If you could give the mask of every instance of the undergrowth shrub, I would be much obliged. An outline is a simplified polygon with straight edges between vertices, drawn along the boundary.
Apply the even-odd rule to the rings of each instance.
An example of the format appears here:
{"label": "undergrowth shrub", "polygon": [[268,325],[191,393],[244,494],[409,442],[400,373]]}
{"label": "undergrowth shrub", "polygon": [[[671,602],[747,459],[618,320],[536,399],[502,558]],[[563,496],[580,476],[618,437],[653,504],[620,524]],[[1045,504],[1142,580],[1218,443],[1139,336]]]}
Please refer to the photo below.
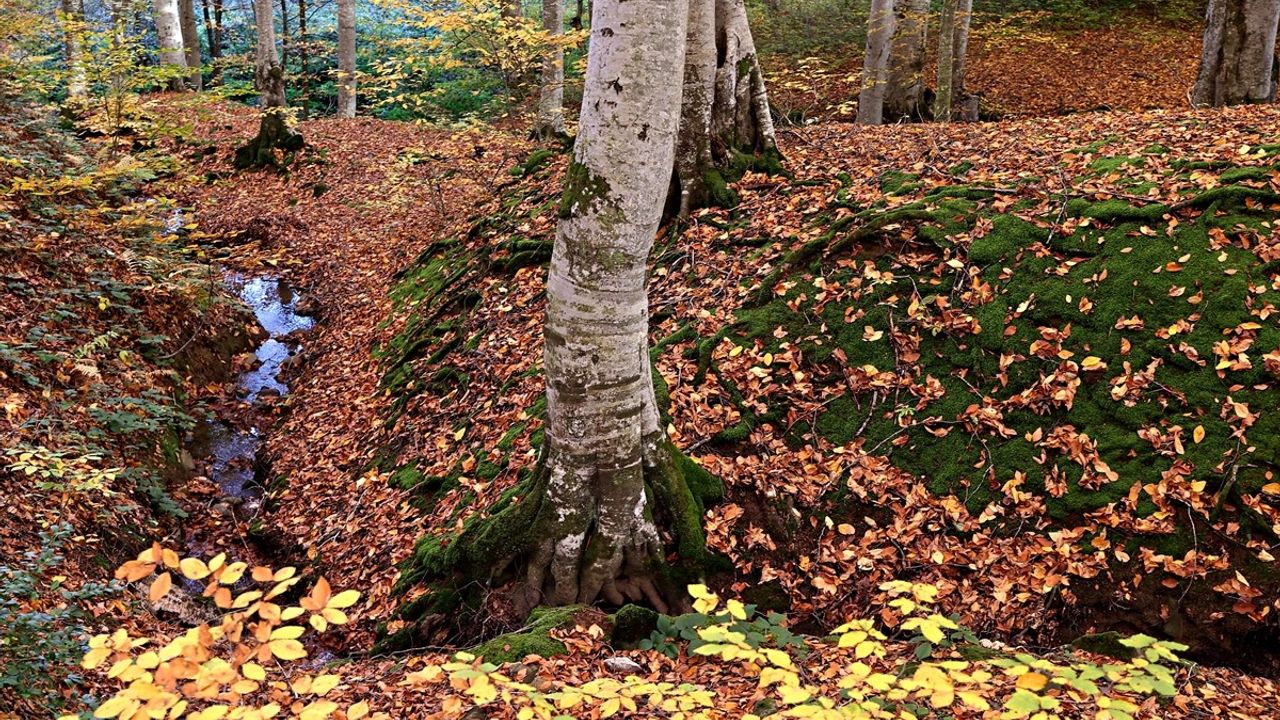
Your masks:
{"label": "undergrowth shrub", "polygon": [[72,533],[70,525],[58,524],[41,533],[41,548],[21,554],[14,564],[0,564],[0,701],[7,695],[25,703],[31,709],[51,714],[66,708],[81,677],[78,671],[79,660],[84,650],[85,626],[92,618],[85,608],[86,602],[111,594],[115,589],[112,584],[88,583],[74,589],[65,586],[66,577],[53,574],[63,561],[62,549]]}

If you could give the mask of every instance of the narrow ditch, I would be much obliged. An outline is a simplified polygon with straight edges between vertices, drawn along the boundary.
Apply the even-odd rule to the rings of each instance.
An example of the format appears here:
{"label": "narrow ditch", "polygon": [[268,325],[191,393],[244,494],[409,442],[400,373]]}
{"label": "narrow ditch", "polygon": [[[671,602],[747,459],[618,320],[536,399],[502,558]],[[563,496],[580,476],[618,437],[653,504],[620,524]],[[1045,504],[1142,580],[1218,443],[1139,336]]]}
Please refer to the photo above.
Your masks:
{"label": "narrow ditch", "polygon": [[[201,498],[199,510],[230,520],[237,526],[252,525],[261,511],[271,471],[264,450],[266,435],[278,419],[277,405],[289,392],[288,380],[295,375],[303,351],[302,338],[316,326],[311,303],[279,276],[225,272],[222,284],[248,307],[256,320],[258,341],[251,365],[237,376],[233,393],[212,403],[213,417],[196,428],[191,439],[192,454],[203,467],[203,474],[217,490],[213,496]],[[206,558],[216,553],[217,544],[207,533],[207,523],[187,523],[182,536],[187,555]],[[268,563],[274,559],[270,550],[252,542],[252,536],[243,538],[245,550],[256,556],[239,559]]]}

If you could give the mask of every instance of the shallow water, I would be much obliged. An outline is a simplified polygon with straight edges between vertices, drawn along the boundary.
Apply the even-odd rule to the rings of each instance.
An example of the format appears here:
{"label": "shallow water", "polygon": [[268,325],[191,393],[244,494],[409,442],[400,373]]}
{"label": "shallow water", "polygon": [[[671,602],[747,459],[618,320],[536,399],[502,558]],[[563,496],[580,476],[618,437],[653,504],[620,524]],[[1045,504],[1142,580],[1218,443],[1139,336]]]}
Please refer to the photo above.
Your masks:
{"label": "shallow water", "polygon": [[[299,297],[279,277],[263,276],[249,278],[230,272],[225,279],[226,284],[253,312],[259,324],[269,335],[254,352],[258,361],[255,367],[241,374],[237,380],[238,394],[250,403],[256,403],[264,392],[282,396],[288,393],[288,387],[280,378],[286,360],[302,348],[296,336],[314,327],[314,319],[297,311]],[[216,419],[206,424],[203,434],[207,443],[211,479],[220,487],[224,495],[243,500],[255,499],[261,496],[262,488],[255,478],[255,460],[262,443],[262,435],[257,427],[240,428],[222,419]]]}

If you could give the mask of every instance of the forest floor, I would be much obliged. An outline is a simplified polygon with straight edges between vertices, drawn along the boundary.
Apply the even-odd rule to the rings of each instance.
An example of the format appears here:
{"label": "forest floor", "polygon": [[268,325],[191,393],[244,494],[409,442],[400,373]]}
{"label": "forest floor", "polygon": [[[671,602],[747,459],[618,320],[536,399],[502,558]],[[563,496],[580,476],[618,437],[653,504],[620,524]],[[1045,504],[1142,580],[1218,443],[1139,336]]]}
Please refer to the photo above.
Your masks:
{"label": "forest floor", "polygon": [[[1279,704],[1274,543],[1280,526],[1275,378],[1280,373],[1279,110],[1190,111],[1137,109],[979,124],[865,128],[834,121],[780,131],[788,176],[749,173],[735,184],[739,206],[700,212],[685,229],[664,231],[652,269],[653,339],[674,442],[729,488],[705,518],[709,544],[724,560],[708,582],[721,594],[785,613],[811,649],[798,660],[806,682],[830,694],[856,650],[822,639],[847,619],[871,616],[890,629],[903,621],[883,583],[904,578],[938,586],[940,607],[984,638],[986,651],[1013,656],[1022,649],[1060,664],[1101,660],[1068,644],[1094,631],[1151,632],[1184,641],[1204,664],[1180,670],[1174,698],[1146,701],[1138,715],[1155,718],[1273,718]],[[369,119],[302,122],[309,148],[287,174],[232,172],[229,155],[256,128],[256,114],[243,107],[163,94],[149,100],[150,110],[191,131],[163,150],[184,159],[170,175],[135,180],[156,203],[130,203],[142,222],[163,223],[175,206],[186,209],[184,239],[201,254],[182,259],[196,286],[158,283],[108,228],[85,218],[75,228],[95,250],[57,267],[103,265],[55,321],[124,323],[127,298],[172,338],[228,337],[221,358],[186,362],[187,393],[267,423],[259,480],[271,490],[259,512],[209,512],[218,495],[205,477],[174,493],[190,520],[150,523],[141,507],[122,510],[116,521],[168,539],[197,536],[201,552],[293,563],[363,594],[348,627],[312,650],[319,661],[341,660],[343,682],[331,698],[363,701],[394,718],[457,717],[483,697],[476,688],[432,672],[451,652],[523,627],[500,591],[475,598],[467,630],[396,614],[428,589],[420,583],[396,592],[424,537],[447,537],[498,500],[536,460],[543,273],[566,156],[496,130],[448,131]],[[623,675],[605,662],[629,657],[652,683],[690,684],[679,700],[728,718],[775,708],[780,698],[759,684],[758,667],[614,646],[610,616],[589,610],[560,618],[550,633],[556,657],[524,658],[520,635],[485,646],[490,656],[522,660],[501,672],[545,691]],[[314,305],[286,395],[251,410],[236,398],[234,371],[250,366],[248,319],[221,290],[207,289],[208,260],[249,277],[283,277]],[[39,384],[83,392],[99,376],[140,398],[164,384],[132,359],[63,340],[57,371],[29,370],[6,354],[5,420],[40,439],[62,407],[31,389]],[[107,577],[112,548],[139,541],[95,528],[107,507],[33,489],[12,498],[1,534],[7,547],[33,548],[36,527],[63,516],[105,551],[61,571],[78,582]],[[1178,107],[1187,68],[1161,74],[1158,59],[1123,82],[1158,74],[1149,106]],[[1048,80],[1028,89],[1059,110],[1096,108],[1095,92],[1047,91]],[[14,295],[5,334],[28,337],[40,296]],[[897,632],[876,669],[910,667],[922,643]],[[407,633],[427,649],[370,657],[377,630]],[[1062,717],[1095,717],[1096,701],[1053,684]],[[12,287],[56,288],[34,260],[5,275]],[[1020,674],[1000,673],[979,683],[993,700],[1026,688]],[[609,698],[585,697],[574,715],[603,715]],[[967,658],[959,642],[933,649],[938,659]],[[43,228],[35,250],[69,251]],[[955,710],[958,718],[998,716],[972,707]],[[1178,38],[1165,56],[1194,57]],[[124,606],[102,600],[103,616]]]}
{"label": "forest floor", "polygon": [[[1240,202],[1261,209],[1277,186],[1272,142],[1280,113],[1264,108],[1214,112],[1107,113],[979,125],[861,128],[836,123],[785,131],[780,138],[792,176],[749,175],[736,185],[742,201],[735,210],[709,210],[663,244],[654,268],[655,342],[666,341],[658,366],[671,396],[672,438],[730,486],[730,497],[707,516],[709,541],[739,568],[715,579],[723,593],[778,606],[819,634],[885,600],[878,584],[903,574],[941,586],[944,606],[982,634],[1046,651],[1090,630],[1169,628],[1169,608],[1099,610],[1091,580],[1100,575],[1133,600],[1146,578],[1216,602],[1269,628],[1274,607],[1247,584],[1229,587],[1231,550],[1214,544],[1149,554],[1117,571],[1113,558],[1139,552],[1124,539],[1178,531],[1151,525],[1136,501],[1140,482],[1011,535],[990,517],[1046,511],[1007,482],[1044,464],[1044,453],[1084,457],[1085,476],[1057,478],[1065,485],[1088,484],[1096,425],[1060,446],[1029,441],[1034,428],[1013,422],[1014,402],[1058,381],[1074,395],[1088,371],[1075,363],[1085,356],[1135,375],[1121,348],[1044,334],[1051,318],[1075,312],[1078,326],[1090,326],[1089,294],[1104,313],[1145,314],[1131,299],[1110,304],[1095,285],[1108,266],[1091,267],[1077,296],[1038,315],[1030,328],[994,315],[998,337],[1025,332],[1050,346],[1009,348],[999,370],[970,367],[972,384],[999,386],[1007,368],[1029,361],[1046,373],[1002,396],[947,381],[932,362],[902,356],[941,353],[927,333],[957,336],[980,335],[974,316],[998,291],[1000,267],[1027,252],[1054,259],[1027,271],[1062,276],[1100,256],[1087,245],[1164,236],[1175,240],[1149,261],[1175,281],[1140,291],[1207,296],[1233,289],[1198,271],[1180,284],[1178,225],[1194,225],[1207,206],[1190,202],[1234,177],[1259,193]],[[253,115],[232,106],[203,107],[195,134],[218,148],[178,194],[206,233],[238,238],[233,266],[283,274],[319,302],[318,327],[306,343],[305,370],[283,402],[282,419],[268,439],[272,476],[286,479],[261,523],[328,576],[366,593],[352,630],[332,651],[367,649],[378,621],[400,630],[393,586],[420,535],[446,533],[499,497],[534,460],[529,437],[536,431],[541,280],[538,261],[509,263],[520,243],[548,242],[554,231],[554,202],[565,158],[557,154],[516,172],[535,149],[514,135],[445,132],[371,120],[306,122],[301,128],[314,150],[289,176],[232,176],[221,157],[253,128]],[[968,437],[1011,443],[1005,421],[1028,435],[1029,452],[1005,457],[977,452],[967,462],[998,467],[1007,498],[973,503],[965,473],[950,476],[954,497],[894,465],[892,453],[919,429],[938,439],[941,426],[960,423]],[[1199,667],[1174,705],[1155,711],[1162,717],[1266,717],[1277,694],[1270,680]],[[404,676],[432,660],[416,657],[357,663],[346,672],[352,699],[376,686],[372,704],[401,718],[427,713],[462,696],[395,690]],[[753,681],[711,664],[673,662],[653,652],[625,651],[658,678],[719,687],[717,706],[730,717],[760,700]],[[881,426],[823,432],[825,406],[859,396],[869,409],[891,392],[911,399],[882,409],[890,417],[908,405],[927,417],[933,392],[962,394],[953,416]],[[574,652],[540,664],[549,679],[588,678],[613,651],[588,621],[556,633]],[[1261,255],[1243,266],[1252,274],[1270,254],[1266,228],[1216,203],[1208,214],[1230,216],[1231,242],[1209,228],[1198,237],[1223,253],[1234,242]],[[868,302],[873,269],[939,285],[958,270],[953,306],[917,311],[938,296],[889,283]],[[1255,347],[1259,371],[1275,345],[1274,288],[1262,283],[1233,300],[1268,322]],[[885,212],[921,204],[930,212],[884,225],[840,253],[827,247]],[[520,627],[493,595],[471,640]],[[1231,645],[1230,632],[1210,629],[1200,655],[1213,659],[1257,648]],[[1221,485],[1174,490],[1174,503],[1201,511]],[[1003,396],[1003,411],[966,425],[965,404]],[[1217,420],[1218,407],[1189,409],[1217,434],[1220,453],[1232,427]],[[429,312],[464,290],[478,295],[468,310]],[[1063,538],[1094,537],[1107,526],[1117,544],[1063,545]],[[999,301],[1002,314],[1036,300],[1034,289]],[[1050,399],[1028,417],[1072,417]],[[1276,521],[1265,493],[1240,498]],[[801,516],[802,529],[791,532],[771,504]],[[1235,536],[1239,521],[1208,519],[1204,526]],[[1175,470],[1173,450],[1140,460]],[[1011,238],[1000,224],[999,215],[1026,218]],[[1101,450],[1113,463],[1141,449],[1126,446]],[[793,253],[818,239],[819,255],[798,263]],[[436,278],[460,269],[466,281],[441,289]],[[826,326],[838,319],[857,330],[854,340]],[[884,351],[849,356],[885,336]],[[836,658],[813,654],[814,675]],[[1150,399],[1164,407],[1186,389]],[[955,207],[942,198],[975,189]],[[468,338],[465,350],[451,350],[451,337]],[[847,354],[822,352],[823,337]],[[779,304],[810,318],[797,324]],[[438,478],[424,503],[423,479]],[[1248,540],[1265,559],[1268,543]],[[1262,466],[1276,462],[1268,443]]]}

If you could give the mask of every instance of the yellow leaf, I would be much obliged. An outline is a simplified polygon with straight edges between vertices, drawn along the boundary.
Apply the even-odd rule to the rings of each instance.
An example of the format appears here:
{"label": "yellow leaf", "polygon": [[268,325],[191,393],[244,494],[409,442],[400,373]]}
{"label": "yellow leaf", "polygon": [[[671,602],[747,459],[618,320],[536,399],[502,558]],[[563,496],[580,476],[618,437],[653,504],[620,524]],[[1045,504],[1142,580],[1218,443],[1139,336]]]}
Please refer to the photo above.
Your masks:
{"label": "yellow leaf", "polygon": [[128,708],[130,704],[136,702],[130,698],[117,696],[110,699],[101,704],[94,712],[94,717],[99,718],[115,718]]}
{"label": "yellow leaf", "polygon": [[1018,677],[1016,684],[1017,688],[1034,691],[1042,690],[1048,683],[1049,679],[1046,675],[1036,672],[1029,672]]}
{"label": "yellow leaf", "polygon": [[327,604],[328,608],[343,609],[353,606],[360,599],[360,592],[353,590],[347,590],[334,595]]}
{"label": "yellow leaf", "polygon": [[325,700],[318,700],[305,707],[299,715],[299,720],[324,720],[330,717],[338,708],[337,704],[331,701]]}
{"label": "yellow leaf", "polygon": [[1193,431],[1193,442],[1197,444],[1203,441],[1206,435],[1206,431],[1202,425],[1198,425]]}
{"label": "yellow leaf", "polygon": [[369,707],[367,701],[361,701],[351,706],[346,713],[348,720],[360,720],[369,714]]}
{"label": "yellow leaf", "polygon": [[1261,491],[1266,494],[1280,495],[1280,482],[1276,482],[1274,483],[1270,483],[1262,486]]}
{"label": "yellow leaf", "polygon": [[620,700],[617,698],[610,698],[603,703],[600,707],[600,718],[607,718],[612,716],[620,710],[621,706]]}
{"label": "yellow leaf", "polygon": [[269,646],[271,653],[276,657],[282,660],[296,660],[307,656],[305,649],[299,641],[292,639],[280,639],[270,641]]}
{"label": "yellow leaf", "polygon": [[799,686],[791,685],[780,685],[778,689],[782,702],[789,705],[794,705],[802,703],[810,699],[812,695],[809,691]]}
{"label": "yellow leaf", "polygon": [[208,566],[201,560],[197,558],[183,558],[179,564],[179,568],[182,574],[187,578],[193,580],[199,580],[207,577],[210,573]]}
{"label": "yellow leaf", "polygon": [[246,678],[257,681],[264,681],[266,676],[265,669],[256,663],[246,662],[240,668],[241,674]]}
{"label": "yellow leaf", "polygon": [[315,677],[311,685],[311,693],[317,695],[323,696],[335,688],[340,682],[340,677],[335,674],[328,674]]}
{"label": "yellow leaf", "polygon": [[151,602],[156,602],[165,596],[172,587],[172,579],[169,573],[165,572],[156,578],[150,586],[148,595]]}
{"label": "yellow leaf", "polygon": [[287,639],[297,639],[305,632],[304,628],[299,626],[282,626],[272,631],[270,635],[270,640]]}

